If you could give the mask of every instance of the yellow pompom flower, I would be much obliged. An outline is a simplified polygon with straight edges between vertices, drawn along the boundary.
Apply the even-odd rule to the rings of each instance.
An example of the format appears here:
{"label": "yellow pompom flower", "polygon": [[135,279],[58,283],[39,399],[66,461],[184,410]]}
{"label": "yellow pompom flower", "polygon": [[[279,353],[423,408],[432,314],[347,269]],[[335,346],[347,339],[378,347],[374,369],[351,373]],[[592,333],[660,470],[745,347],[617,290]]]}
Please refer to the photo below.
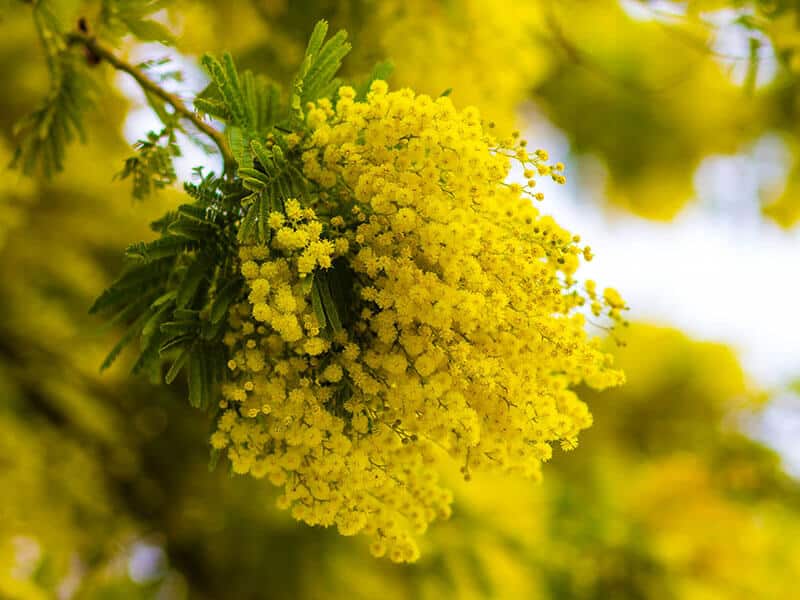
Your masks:
{"label": "yellow pompom flower", "polygon": [[[385,82],[376,81],[363,102],[348,88],[341,88],[336,106],[310,104],[306,114],[311,133],[299,143],[305,177],[319,186],[310,206],[288,199],[284,214],[270,214],[269,224],[274,232],[269,245],[243,248],[241,270],[248,284],[248,299],[231,310],[229,348],[235,367],[222,391],[228,404],[211,443],[226,448],[235,472],[265,477],[283,489],[280,503],[298,519],[313,525],[336,526],[345,536],[363,532],[372,538],[372,553],[399,562],[414,561],[419,554],[415,539],[435,519],[449,516],[452,495],[437,482],[443,461],[457,460],[466,479],[473,470],[494,469],[539,478],[541,463],[552,456],[551,443],[569,450],[576,445],[579,432],[592,424],[589,410],[572,389],[583,382],[600,389],[623,380],[598,342],[587,336],[581,305],[597,297],[591,283],[584,298],[571,279],[585,250],[577,245],[580,239],[534,209],[532,186],[506,184],[512,160],[520,161],[532,177],[553,172],[545,152],[526,153],[524,139],[498,140],[485,132],[477,109],[458,111],[447,97],[435,99],[406,89],[390,92]],[[602,295],[608,313],[625,305],[613,289]]]}

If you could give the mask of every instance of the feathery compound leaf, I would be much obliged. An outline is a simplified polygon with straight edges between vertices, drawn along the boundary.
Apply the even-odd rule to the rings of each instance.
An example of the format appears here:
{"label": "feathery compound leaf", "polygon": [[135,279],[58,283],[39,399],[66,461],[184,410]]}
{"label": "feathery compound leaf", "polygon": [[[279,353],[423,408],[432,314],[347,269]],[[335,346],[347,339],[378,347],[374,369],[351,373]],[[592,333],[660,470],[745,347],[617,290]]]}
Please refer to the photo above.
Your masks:
{"label": "feathery compound leaf", "polygon": [[251,71],[245,71],[242,75],[242,84],[250,127],[256,133],[264,135],[270,130],[275,123],[280,101],[280,93],[276,85],[269,82],[265,77],[253,75]]}
{"label": "feathery compound leaf", "polygon": [[225,76],[226,86],[223,90],[223,94],[226,99],[230,98],[229,108],[240,126],[244,127],[251,128],[252,124],[240,80],[232,55],[226,51],[222,57],[222,64]]}
{"label": "feathery compound leaf", "polygon": [[[143,199],[156,191],[174,183],[176,174],[172,160],[180,155],[180,149],[176,142],[173,130],[168,128],[159,133],[150,131],[146,140],[140,140],[135,144],[136,155],[126,159],[123,170],[114,177],[121,179],[131,177],[133,184],[133,196],[137,199]],[[165,140],[162,146],[161,139]]]}
{"label": "feathery compound leaf", "polygon": [[[263,76],[257,76],[248,70],[240,74],[237,70],[231,55],[226,53],[222,58],[222,62],[209,55],[203,57],[203,65],[212,77],[212,82],[199,94],[194,103],[197,109],[213,117],[223,120],[240,129],[241,136],[248,144],[250,139],[265,135],[272,129],[280,114],[280,89]],[[231,140],[232,145],[237,140]]]}
{"label": "feathery compound leaf", "polygon": [[269,184],[270,180],[266,173],[254,168],[240,168],[238,170],[238,174],[244,182],[249,179],[260,184],[262,188]]}
{"label": "feathery compound leaf", "polygon": [[302,63],[294,80],[291,101],[291,108],[298,118],[303,118],[303,107],[307,102],[316,100],[329,94],[334,82],[334,78],[341,66],[342,60],[350,50],[351,46],[347,41],[347,34],[343,29],[338,32],[325,43],[323,42],[328,30],[328,23],[323,20],[317,23],[311,35]]}
{"label": "feathery compound leaf", "polygon": [[192,349],[188,361],[189,402],[192,407],[204,409],[211,403],[213,387],[215,379],[214,367],[210,358],[203,347]]}
{"label": "feathery compound leaf", "polygon": [[167,229],[168,233],[181,236],[201,242],[213,239],[216,235],[219,227],[213,222],[206,220],[198,220],[181,214],[178,219],[169,224]]}
{"label": "feathery compound leaf", "polygon": [[329,94],[330,87],[336,75],[340,69],[343,58],[349,53],[351,46],[347,41],[347,31],[340,30],[324,44],[312,66],[304,78],[302,99],[303,103],[314,101]]}
{"label": "feathery compound leaf", "polygon": [[291,99],[292,109],[302,114],[302,101],[305,79],[312,66],[314,61],[321,48],[328,30],[328,23],[324,20],[320,20],[316,24],[309,39],[305,54],[293,82],[292,89],[293,94]]}
{"label": "feathery compound leaf", "polygon": [[251,125],[246,108],[245,98],[240,83],[233,59],[229,53],[225,53],[221,62],[209,54],[203,55],[202,64],[216,86],[228,112],[231,116],[231,123],[245,129],[249,129]]}
{"label": "feathery compound leaf", "polygon": [[194,261],[187,270],[178,291],[176,299],[177,307],[182,308],[188,306],[196,296],[203,282],[210,282],[211,276],[211,272],[214,267],[213,261],[208,254],[203,253],[197,256]]}
{"label": "feathery compound leaf", "polygon": [[231,304],[236,301],[241,294],[244,283],[240,276],[226,283],[222,288],[217,291],[215,298],[212,304],[209,316],[210,322],[215,324],[221,322],[227,314]]}
{"label": "feathery compound leaf", "polygon": [[[339,333],[342,329],[342,322],[340,316],[339,310],[331,293],[330,284],[327,274],[322,271],[315,273],[312,290],[312,304],[320,324],[324,322],[329,324],[333,333]],[[322,312],[323,318],[321,319],[318,311]]]}
{"label": "feathery compound leaf", "polygon": [[148,17],[169,5],[170,0],[103,0],[100,16],[100,24],[107,34],[117,37],[122,37],[130,33],[142,41],[154,41],[169,44],[174,43],[174,38],[166,27]]}
{"label": "feathery compound leaf", "polygon": [[260,130],[264,132],[271,130],[279,119],[281,110],[280,97],[280,88],[276,85],[268,82],[258,96],[258,125]]}
{"label": "feathery compound leaf", "polygon": [[125,252],[126,256],[139,262],[148,263],[163,258],[175,256],[185,251],[191,250],[197,247],[196,241],[179,235],[168,235],[148,243],[140,242],[133,244],[127,248]]}
{"label": "feathery compound leaf", "polygon": [[62,3],[41,0],[33,4],[33,15],[39,38],[44,49],[50,74],[50,92],[41,105],[15,125],[14,134],[19,140],[12,165],[20,168],[25,174],[32,175],[39,167],[47,178],[62,170],[66,146],[77,138],[84,142],[83,115],[93,104],[95,89],[92,79],[87,76],[85,62],[82,57],[63,49],[63,20],[66,15]]}
{"label": "feathery compound leaf", "polygon": [[124,348],[131,343],[138,334],[142,325],[150,315],[146,312],[133,322],[122,337],[112,349],[106,357],[101,365],[100,370],[103,371],[109,368],[114,362]]}
{"label": "feathery compound leaf", "polygon": [[225,104],[220,100],[208,98],[196,97],[193,102],[196,110],[218,120],[226,121],[230,120],[231,116]]}
{"label": "feathery compound leaf", "polygon": [[325,329],[327,326],[327,319],[325,313],[324,307],[318,286],[315,283],[317,278],[312,275],[311,296],[312,306],[319,325],[320,329]]}
{"label": "feathery compound leaf", "polygon": [[186,191],[197,201],[182,205],[152,225],[161,236],[158,240],[130,245],[127,254],[132,261],[117,281],[99,297],[92,308],[93,312],[106,311],[115,313],[114,321],[134,323],[113,350],[108,361],[113,360],[125,345],[131,342],[138,332],[141,340],[139,356],[134,365],[133,372],[146,372],[152,379],[159,380],[164,361],[171,362],[167,378],[170,382],[184,369],[190,374],[191,404],[200,407],[208,407],[216,384],[220,381],[227,357],[221,343],[230,306],[241,297],[244,281],[237,271],[233,260],[235,227],[241,217],[240,202],[240,185],[235,186],[210,174],[204,176],[199,170],[200,183],[185,184]]}
{"label": "feathery compound leaf", "polygon": [[274,179],[280,176],[286,167],[286,163],[285,158],[279,146],[274,146],[267,148],[258,141],[254,140],[250,142],[250,147],[254,156],[258,161],[270,179]]}
{"label": "feathery compound leaf", "polygon": [[90,309],[90,315],[115,308],[121,304],[130,302],[139,298],[144,291],[157,287],[167,279],[172,266],[171,261],[161,260],[146,264],[130,267],[124,271],[122,276],[98,297]]}
{"label": "feathery compound leaf", "polygon": [[171,384],[186,364],[187,364],[191,354],[189,348],[184,348],[176,359],[172,364],[165,376],[165,383]]}
{"label": "feathery compound leaf", "polygon": [[308,42],[303,63],[303,65],[308,64],[308,67],[306,67],[304,73],[307,72],[310,67],[311,61],[318,53],[323,43],[328,31],[328,22],[325,20],[321,20],[316,23]]}
{"label": "feathery compound leaf", "polygon": [[64,54],[51,61],[51,91],[40,107],[25,117],[14,126],[14,133],[20,140],[12,165],[20,168],[26,175],[33,175],[39,166],[45,176],[49,177],[63,169],[64,158],[67,145],[77,138],[83,142],[85,138],[83,123],[84,112],[93,105],[95,86],[75,56]]}
{"label": "feathery compound leaf", "polygon": [[237,126],[229,126],[226,130],[226,134],[230,148],[238,165],[248,165],[252,164],[252,155],[250,151],[248,142],[249,138],[244,130]]}

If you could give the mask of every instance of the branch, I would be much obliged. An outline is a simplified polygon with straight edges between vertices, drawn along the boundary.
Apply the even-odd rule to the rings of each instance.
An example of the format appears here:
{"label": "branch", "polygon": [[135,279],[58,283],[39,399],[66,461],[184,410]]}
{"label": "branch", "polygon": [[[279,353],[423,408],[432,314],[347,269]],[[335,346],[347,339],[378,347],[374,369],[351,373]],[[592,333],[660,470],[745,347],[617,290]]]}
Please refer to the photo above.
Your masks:
{"label": "branch", "polygon": [[169,92],[147,77],[141,69],[114,54],[113,50],[105,45],[94,37],[80,32],[73,32],[66,35],[66,41],[68,45],[82,44],[96,59],[103,60],[119,71],[123,71],[133,77],[141,88],[151,93],[167,103],[182,117],[188,120],[199,130],[213,140],[222,155],[225,173],[232,174],[236,167],[236,162],[224,134],[204,121],[176,95]]}

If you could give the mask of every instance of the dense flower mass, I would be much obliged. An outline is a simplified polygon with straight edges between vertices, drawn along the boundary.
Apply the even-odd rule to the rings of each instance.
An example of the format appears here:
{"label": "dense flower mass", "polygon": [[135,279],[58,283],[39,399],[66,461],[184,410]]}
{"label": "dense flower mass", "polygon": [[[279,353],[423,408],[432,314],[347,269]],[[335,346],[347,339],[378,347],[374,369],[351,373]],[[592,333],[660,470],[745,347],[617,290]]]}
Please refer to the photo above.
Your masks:
{"label": "dense flower mass", "polygon": [[[621,383],[622,374],[611,368],[611,360],[585,332],[584,297],[573,278],[580,257],[591,258],[590,250],[533,206],[535,176],[548,176],[563,182],[562,165],[548,165],[545,151],[528,152],[524,140],[495,138],[483,126],[477,109],[456,110],[447,97],[416,96],[408,89],[388,93],[386,83],[377,80],[363,101],[351,87],[340,88],[336,104],[323,99],[307,108],[309,134],[288,140],[302,158],[303,173],[319,187],[311,199],[291,200],[269,216],[270,244],[241,247],[241,272],[247,282],[249,297],[231,311],[225,342],[230,351],[229,377],[212,446],[226,450],[235,472],[266,478],[284,489],[278,503],[309,524],[336,525],[343,535],[371,535],[373,554],[412,562],[419,553],[413,536],[450,511],[451,493],[437,484],[437,462],[451,457],[460,462],[465,479],[477,469],[497,469],[537,478],[554,442],[567,449],[576,446],[578,433],[591,424],[591,413],[571,388],[584,381],[597,389]],[[617,318],[624,303],[613,289],[599,295],[591,288],[592,311]],[[523,165],[527,185],[506,183],[513,159]]]}

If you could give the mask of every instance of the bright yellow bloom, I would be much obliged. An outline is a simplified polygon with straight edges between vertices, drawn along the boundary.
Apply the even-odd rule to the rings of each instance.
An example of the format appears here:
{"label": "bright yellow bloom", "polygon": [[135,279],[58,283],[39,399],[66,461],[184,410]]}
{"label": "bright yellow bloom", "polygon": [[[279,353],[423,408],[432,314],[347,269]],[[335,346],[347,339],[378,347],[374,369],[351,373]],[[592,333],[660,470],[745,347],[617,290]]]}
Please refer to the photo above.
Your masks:
{"label": "bright yellow bloom", "polygon": [[[275,233],[269,246],[244,249],[241,269],[249,287],[249,300],[231,311],[230,357],[237,367],[222,392],[232,407],[223,414],[213,445],[225,444],[235,472],[264,476],[284,488],[280,503],[297,518],[313,525],[336,525],[344,536],[363,532],[372,537],[372,553],[401,563],[417,559],[416,537],[436,518],[450,515],[451,493],[437,483],[440,468],[449,456],[460,463],[465,479],[475,470],[494,469],[539,478],[541,463],[550,458],[552,442],[573,449],[580,431],[592,424],[591,414],[572,388],[583,381],[599,389],[622,382],[622,374],[610,367],[610,357],[584,332],[583,296],[574,291],[572,276],[584,251],[574,236],[532,206],[530,188],[505,184],[512,160],[522,160],[524,169],[551,175],[545,151],[527,153],[521,140],[499,141],[484,132],[477,109],[457,110],[448,98],[433,99],[406,89],[392,92],[379,80],[361,102],[345,87],[335,107],[309,105],[307,115],[313,132],[302,145],[305,175],[320,186],[315,211],[292,199],[286,203],[286,218],[269,217]],[[354,298],[330,305],[336,281],[355,281]],[[605,290],[605,307],[622,308],[625,304],[614,290]]]}

